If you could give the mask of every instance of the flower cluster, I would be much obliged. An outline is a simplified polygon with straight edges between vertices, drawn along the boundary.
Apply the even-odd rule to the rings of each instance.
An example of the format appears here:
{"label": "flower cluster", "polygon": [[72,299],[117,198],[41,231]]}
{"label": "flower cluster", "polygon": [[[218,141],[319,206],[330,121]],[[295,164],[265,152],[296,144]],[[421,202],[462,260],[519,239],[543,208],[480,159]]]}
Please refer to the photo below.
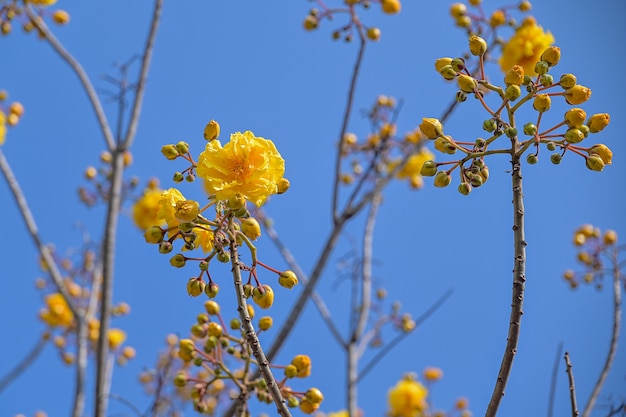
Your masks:
{"label": "flower cluster", "polygon": [[[39,318],[47,327],[44,337],[52,340],[53,344],[57,349],[64,363],[69,365],[75,362],[75,355],[72,348],[75,344],[71,340],[76,337],[77,323],[69,303],[82,313],[88,310],[94,295],[89,287],[99,273],[96,267],[96,254],[91,250],[86,250],[81,253],[80,261],[76,266],[69,257],[61,258],[58,263],[65,278],[63,284],[66,292],[70,298],[66,299],[52,283],[49,278],[37,278],[36,287],[46,293],[44,297],[44,305],[39,313]],[[135,349],[130,346],[123,346],[126,339],[126,334],[123,330],[116,328],[110,328],[107,334],[110,350],[116,354],[117,364],[122,365],[135,356]],[[87,323],[87,331],[88,349],[93,352],[97,350],[100,328],[100,320],[96,317],[91,317]],[[127,315],[130,311],[130,307],[127,303],[121,302],[114,306],[111,313],[115,316]],[[48,272],[48,265],[41,260],[41,267],[44,272]]]}
{"label": "flower cluster", "polygon": [[[88,166],[84,172],[84,177],[89,186],[77,188],[80,201],[88,207],[93,207],[99,202],[105,202],[109,200],[109,184],[112,172],[112,168],[111,163],[113,159],[111,153],[107,151],[103,151],[100,155],[100,160],[101,166],[97,168],[93,166]],[[124,180],[121,188],[122,200],[128,199],[130,194],[135,190],[139,183],[139,178],[133,177],[128,180]],[[124,168],[129,167],[133,161],[132,153],[126,150],[123,154],[123,162]],[[149,188],[154,186],[148,183]]]}
{"label": "flower cluster", "polygon": [[434,155],[423,145],[428,141],[417,128],[405,134],[399,138],[397,134],[397,126],[395,122],[399,107],[393,97],[379,95],[367,115],[374,130],[361,140],[355,133],[348,132],[344,135],[341,145],[341,154],[344,160],[349,159],[349,170],[343,172],[340,179],[343,184],[348,185],[355,183],[360,184],[366,181],[377,177],[390,175],[401,180],[407,180],[412,188],[417,189],[422,188],[423,182],[420,172],[424,162],[434,159]]}
{"label": "flower cluster", "polygon": [[[168,337],[168,343],[172,348],[161,362],[174,370],[171,375],[175,385],[178,389],[177,396],[184,401],[192,401],[195,411],[210,415],[214,414],[222,396],[226,395],[229,388],[255,396],[262,403],[272,403],[272,397],[263,377],[254,377],[257,365],[239,318],[232,318],[227,324],[222,314],[220,305],[214,300],[207,300],[204,304],[204,311],[198,315],[195,322],[190,328],[190,337],[178,340],[173,336]],[[323,399],[322,393],[316,388],[311,388],[306,391],[296,391],[289,385],[289,381],[308,377],[311,373],[311,358],[306,355],[295,355],[288,365],[271,365],[275,368],[283,369],[284,377],[276,382],[289,408],[298,408],[309,415],[318,409]],[[269,316],[264,316],[256,320],[259,335],[271,330],[273,319]],[[149,386],[158,370],[153,370],[142,376],[143,383]],[[250,318],[255,320],[255,312],[253,306],[247,305]]]}
{"label": "flower cluster", "polygon": [[[51,17],[53,22],[59,25],[64,25],[68,23],[70,19],[70,15],[64,10],[59,9],[51,12],[44,8],[55,4],[57,0],[24,0],[20,1],[0,1],[0,34],[7,35],[12,31],[14,21],[20,22],[23,30],[27,33],[36,31],[41,39],[46,36],[39,30],[38,25],[42,23],[44,17]],[[33,21],[26,13],[25,8],[32,6],[37,7],[37,21]]]}
{"label": "flower cluster", "polygon": [[572,288],[577,288],[581,281],[587,284],[595,284],[597,288],[602,288],[602,278],[608,273],[612,273],[612,266],[617,263],[617,256],[620,249],[617,244],[618,238],[616,231],[610,229],[603,232],[597,227],[589,224],[584,224],[575,230],[573,237],[573,243],[578,249],[577,260],[582,266],[582,271],[576,272],[570,269],[566,270],[563,276]]}
{"label": "flower cluster", "polygon": [[[567,104],[574,106],[587,102],[591,95],[591,89],[577,83],[576,76],[568,72],[557,79],[550,73],[559,62],[561,54],[560,48],[552,46],[544,50],[534,64],[532,76],[527,74],[524,66],[528,64],[520,55],[521,62],[510,62],[511,66],[506,70],[503,87],[492,84],[485,78],[484,63],[487,45],[483,38],[473,34],[469,38],[469,50],[479,58],[481,75],[477,77],[468,71],[462,58],[440,58],[435,63],[435,68],[445,80],[455,80],[459,89],[456,95],[457,102],[464,102],[470,95],[478,100],[490,116],[483,121],[482,129],[490,136],[462,141],[445,134],[442,123],[436,118],[424,118],[420,128],[423,135],[434,141],[434,148],[440,152],[450,155],[460,152],[464,155],[458,160],[438,163],[426,161],[420,173],[425,176],[434,176],[435,186],[444,187],[450,184],[452,171],[459,167],[460,177],[459,192],[466,195],[474,188],[482,185],[488,178],[488,168],[485,162],[485,156],[498,153],[506,153],[519,157],[529,150],[526,159],[529,164],[537,163],[541,144],[553,152],[550,157],[552,163],[559,164],[567,151],[582,157],[590,170],[599,171],[612,162],[612,152],[605,144],[597,144],[586,147],[579,145],[588,135],[600,132],[609,124],[610,116],[605,113],[588,116],[582,108],[570,108],[559,121],[546,127],[546,113],[552,109],[552,97],[562,97]],[[537,114],[536,120],[527,120],[520,129],[515,117],[517,111],[528,102]],[[487,92],[495,92],[499,98],[494,107],[486,103]],[[511,143],[500,149],[494,149],[494,144],[499,138],[506,136]],[[450,169],[442,170],[438,168],[451,164]],[[518,135],[523,134],[527,139],[520,139]]]}
{"label": "flower cluster", "polygon": [[[310,31],[317,29],[324,19],[332,20],[335,16],[343,14],[349,16],[349,22],[331,32],[334,40],[342,39],[347,42],[351,42],[354,38],[355,34],[363,41],[378,41],[381,35],[381,31],[378,27],[372,26],[367,26],[361,22],[356,11],[358,6],[369,10],[372,0],[343,0],[343,7],[330,8],[324,2],[317,0],[319,8],[312,8],[302,23],[305,30]],[[379,3],[383,13],[393,15],[401,12],[401,4],[400,0],[375,0],[374,2]]]}
{"label": "flower cluster", "polygon": [[19,102],[13,102],[6,107],[4,103],[8,98],[8,93],[4,90],[0,90],[0,147],[6,139],[7,127],[15,127],[24,113],[24,106]]}
{"label": "flower cluster", "polygon": [[526,0],[521,1],[516,5],[505,5],[495,10],[490,15],[486,14],[482,6],[482,0],[469,0],[469,6],[463,3],[453,3],[450,7],[449,11],[450,15],[454,20],[456,26],[460,28],[466,29],[468,34],[480,34],[492,38],[496,38],[498,34],[494,33],[497,28],[508,26],[516,26],[516,21],[510,13],[510,11],[516,9],[522,12],[526,12],[530,11],[532,7],[530,2]]}

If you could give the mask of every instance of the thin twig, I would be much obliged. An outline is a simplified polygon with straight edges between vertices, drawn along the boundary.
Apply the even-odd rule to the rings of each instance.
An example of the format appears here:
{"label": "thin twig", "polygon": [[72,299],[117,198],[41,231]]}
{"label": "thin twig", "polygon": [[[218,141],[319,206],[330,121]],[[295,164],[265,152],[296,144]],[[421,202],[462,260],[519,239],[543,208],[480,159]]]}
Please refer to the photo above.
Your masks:
{"label": "thin twig", "polygon": [[47,343],[48,339],[42,336],[37,341],[29,352],[25,355],[23,359],[16,364],[4,377],[0,379],[0,395],[4,389],[17,379],[29,366],[33,364]]}
{"label": "thin twig", "polygon": [[342,151],[344,142],[344,138],[352,111],[352,108],[356,86],[364,54],[366,44],[366,40],[360,35],[360,42],[356,60],[353,71],[348,92],[348,96],[340,131],[339,140],[336,156],[335,165],[335,169],[333,185],[332,204],[332,217],[335,225],[339,224],[340,218],[338,211],[339,187],[341,183],[340,178],[341,173]]}
{"label": "thin twig", "polygon": [[132,402],[121,396],[116,394],[110,394],[109,396],[111,400],[116,400],[130,408],[133,412],[136,415],[140,417],[142,416],[141,412]]}
{"label": "thin twig", "polygon": [[244,294],[240,265],[239,264],[237,244],[235,240],[230,246],[232,271],[233,275],[239,315],[242,322],[242,326],[249,346],[258,364],[258,368],[266,383],[268,389],[273,399],[279,414],[284,417],[290,417],[291,415],[274,377],[269,365],[270,363],[264,353],[254,328],[248,311]]}
{"label": "thin twig", "polygon": [[[514,358],[516,354],[520,333],[521,320],[523,313],[523,304],[525,285],[526,246],[524,224],[524,216],[523,193],[520,156],[517,154],[520,146],[517,137],[511,138],[512,144],[511,155],[512,173],[513,214],[514,220],[513,228],[514,246],[514,258],[513,281],[511,310],[507,340],[500,368],[494,388],[485,416],[490,417],[495,417],[501,400],[505,394],[505,390],[511,371]],[[511,115],[511,125],[514,125],[514,119]]]}
{"label": "thin twig", "polygon": [[348,415],[353,416],[358,416],[358,404],[357,387],[359,376],[358,365],[360,357],[359,341],[363,333],[368,320],[371,306],[373,243],[374,228],[377,215],[382,200],[380,195],[376,195],[372,200],[364,228],[362,266],[361,270],[362,274],[361,282],[356,282],[352,285],[360,286],[361,292],[359,306],[352,306],[357,312],[356,324],[352,333],[349,338],[349,342],[347,352],[347,393]]}
{"label": "thin twig", "polygon": [[566,365],[566,371],[568,376],[569,384],[570,397],[571,407],[571,411],[572,417],[577,417],[579,414],[576,397],[575,386],[573,371],[569,356],[569,352],[566,351],[564,357]]}
{"label": "thin twig", "polygon": [[614,308],[612,332],[609,349],[603,368],[582,414],[582,417],[589,417],[597,399],[606,380],[613,363],[617,349],[618,340],[620,331],[621,321],[621,272],[618,265],[618,251],[614,250],[612,255],[613,271],[613,304]]}
{"label": "thin twig", "polygon": [[381,349],[363,368],[359,373],[357,381],[361,381],[374,367],[386,355],[399,343],[406,337],[414,331],[441,307],[448,298],[452,295],[453,289],[449,289],[440,297],[423,313],[415,321],[415,327],[409,332],[403,332],[398,334],[388,343],[384,345]]}
{"label": "thin twig", "polygon": [[547,417],[552,417],[554,409],[554,402],[556,394],[556,388],[558,376],[558,371],[562,352],[563,346],[562,341],[557,348],[557,352],[554,363],[551,377],[550,390],[548,401],[548,408]]}
{"label": "thin twig", "polygon": [[44,21],[36,16],[29,5],[25,5],[25,9],[26,13],[39,31],[44,34],[45,38],[59,55],[73,70],[79,79],[88,97],[94,111],[109,150],[113,150],[115,146],[114,138],[108,123],[106,115],[96,92],[88,76],[80,64],[65,48],[61,43],[48,28]]}

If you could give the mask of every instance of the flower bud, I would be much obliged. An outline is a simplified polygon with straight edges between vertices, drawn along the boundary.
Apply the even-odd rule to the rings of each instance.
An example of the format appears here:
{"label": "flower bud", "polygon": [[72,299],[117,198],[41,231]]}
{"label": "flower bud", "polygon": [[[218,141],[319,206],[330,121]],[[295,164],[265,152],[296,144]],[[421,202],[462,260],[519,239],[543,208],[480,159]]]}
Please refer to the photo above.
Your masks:
{"label": "flower bud", "polygon": [[443,68],[444,67],[450,65],[451,65],[452,58],[446,57],[442,57],[444,58],[440,58],[435,61],[435,67],[436,71],[440,73]]}
{"label": "flower bud", "polygon": [[170,253],[173,249],[173,245],[168,241],[164,241],[159,244],[159,253],[165,254]]}
{"label": "flower bud", "polygon": [[535,124],[531,122],[529,122],[524,125],[523,130],[524,134],[528,136],[534,136],[537,132],[537,128]]}
{"label": "flower bud", "polygon": [[214,120],[211,120],[205,127],[203,134],[205,139],[205,140],[210,141],[218,139],[218,138],[220,134],[220,126],[218,122]]}
{"label": "flower bud", "polygon": [[533,108],[538,111],[542,113],[547,111],[550,109],[551,103],[551,99],[549,95],[545,94],[539,94],[535,96],[533,103]]}
{"label": "flower bud", "polygon": [[193,277],[188,280],[187,285],[187,291],[190,296],[195,297],[199,296],[204,290],[206,285],[203,280],[198,279],[194,277]]}
{"label": "flower bud", "polygon": [[323,395],[319,389],[315,388],[310,388],[305,394],[305,398],[310,402],[313,404],[318,404],[322,402],[324,398]]}
{"label": "flower bud", "polygon": [[434,118],[423,118],[422,122],[419,126],[420,132],[429,139],[435,139],[443,134],[443,127],[441,123],[438,119]]}
{"label": "flower bud", "polygon": [[517,136],[518,132],[516,128],[512,127],[508,127],[505,131],[506,136],[509,138],[513,138]]}
{"label": "flower bud", "polygon": [[469,48],[472,55],[479,56],[484,55],[487,50],[487,45],[486,41],[482,38],[476,35],[471,35],[469,39]]}
{"label": "flower bud", "polygon": [[540,57],[541,61],[545,61],[551,67],[557,65],[560,59],[561,55],[560,48],[555,46],[551,46],[544,51]]}
{"label": "flower bud", "polygon": [[497,121],[492,118],[490,119],[486,119],[483,123],[483,130],[487,131],[488,132],[494,132],[497,127]]}
{"label": "flower bud", "polygon": [[253,302],[263,309],[268,309],[272,306],[274,299],[274,293],[272,288],[268,285],[262,285],[262,290],[258,287],[254,289],[253,294]]}
{"label": "flower bud", "polygon": [[454,70],[458,72],[459,71],[463,71],[461,70],[465,69],[465,62],[463,58],[458,57],[451,60],[451,65]]}
{"label": "flower bud", "polygon": [[537,163],[538,162],[538,158],[536,154],[532,154],[532,153],[527,155],[527,163],[531,164],[532,165]]}
{"label": "flower bud", "polygon": [[553,142],[549,142],[546,144],[546,148],[550,151],[554,151],[556,148],[556,144]]}
{"label": "flower bud", "polygon": [[204,291],[206,295],[210,298],[214,298],[218,295],[219,291],[219,285],[213,282],[210,283],[204,287]]}
{"label": "flower bud", "polygon": [[564,137],[569,143],[573,144],[581,142],[584,138],[584,134],[578,129],[576,128],[572,128],[567,130],[564,136]]}
{"label": "flower bud", "polygon": [[185,386],[187,382],[187,378],[186,374],[182,371],[181,371],[177,373],[174,379],[174,385],[178,387],[183,387]]}
{"label": "flower bud", "polygon": [[560,78],[560,79],[559,83],[562,88],[567,89],[574,87],[576,85],[577,79],[574,74],[568,74],[563,74]]}
{"label": "flower bud", "polygon": [[180,155],[187,154],[189,151],[189,144],[183,141],[180,141],[175,145],[176,149]]}
{"label": "flower bud", "polygon": [[287,270],[283,272],[280,275],[278,280],[280,285],[285,288],[292,289],[299,282],[297,277],[295,273],[291,270]]}
{"label": "flower bud", "polygon": [[507,86],[511,85],[515,85],[519,86],[523,84],[524,78],[524,70],[522,66],[518,65],[515,65],[509,69],[505,74],[504,82]]}
{"label": "flower bud", "polygon": [[381,35],[381,31],[379,28],[375,27],[369,27],[366,33],[367,38],[373,41],[377,41],[379,40]]}
{"label": "flower bud", "polygon": [[175,172],[173,176],[173,181],[177,183],[179,183],[183,181],[184,177],[184,175],[180,172]]}
{"label": "flower bud", "polygon": [[218,338],[222,335],[223,331],[222,326],[215,322],[209,322],[207,328],[207,333],[211,336]]}
{"label": "flower bud", "polygon": [[190,222],[194,220],[198,217],[199,211],[199,202],[192,200],[181,200],[176,203],[174,210],[175,210],[175,217],[178,221],[183,222]]}
{"label": "flower bud", "polygon": [[436,173],[434,183],[435,186],[441,188],[445,187],[449,185],[451,181],[451,178],[449,174],[448,174],[444,171],[440,171]]}
{"label": "flower bud", "polygon": [[610,115],[607,113],[603,113],[599,114],[595,114],[590,117],[586,124],[589,128],[589,133],[597,133],[603,130],[609,124],[610,120]]}
{"label": "flower bud", "polygon": [[57,10],[53,13],[52,18],[54,22],[55,23],[59,25],[63,25],[67,24],[70,20],[70,16],[69,13],[63,10]]}
{"label": "flower bud", "polygon": [[461,182],[458,187],[458,192],[462,194],[463,195],[467,195],[471,192],[472,188],[472,186],[467,182]]}
{"label": "flower bud", "polygon": [[216,257],[218,261],[222,263],[226,263],[230,262],[231,257],[229,251],[224,250],[219,252],[218,253]]}
{"label": "flower bud", "polygon": [[562,155],[559,153],[553,153],[550,158],[551,162],[554,164],[560,164],[562,159]]}
{"label": "flower bud", "polygon": [[564,116],[565,121],[570,128],[577,128],[583,124],[586,118],[586,113],[583,109],[579,108],[572,108],[567,111]]}
{"label": "flower bud", "polygon": [[257,220],[253,216],[245,219],[241,220],[241,228],[244,235],[250,239],[254,241],[261,236],[261,231],[260,226]]}
{"label": "flower bud", "polygon": [[614,245],[617,241],[618,237],[617,238],[617,233],[613,230],[606,230],[603,236],[603,243],[608,246]]}
{"label": "flower bud", "polygon": [[259,319],[259,321],[258,325],[260,330],[266,330],[270,329],[273,323],[273,321],[272,317],[268,316],[264,316]]}
{"label": "flower bud", "polygon": [[169,160],[171,160],[176,159],[179,155],[176,146],[172,144],[167,144],[169,145],[164,145],[161,149],[161,153]]}
{"label": "flower bud", "polygon": [[420,175],[429,177],[435,175],[437,171],[437,166],[435,162],[431,160],[424,162],[420,170]]}
{"label": "flower bud", "polygon": [[381,3],[382,11],[387,14],[396,14],[400,12],[401,8],[401,4],[399,0],[381,0]]}
{"label": "flower bud", "polygon": [[304,378],[310,375],[311,371],[311,358],[307,355],[297,355],[291,360],[291,365],[295,366],[297,370],[297,374],[295,376],[300,378]]}
{"label": "flower bud", "polygon": [[298,371],[298,369],[292,364],[290,364],[286,366],[284,370],[284,373],[287,378],[293,378],[297,375]]}
{"label": "flower bud", "polygon": [[452,80],[456,77],[457,73],[457,71],[450,65],[445,65],[439,72],[442,77],[447,80]]}
{"label": "flower bud", "polygon": [[186,260],[185,256],[184,255],[179,253],[170,258],[170,264],[175,267],[180,268],[185,266]]}
{"label": "flower bud", "polygon": [[590,98],[591,94],[591,90],[583,86],[579,85],[575,85],[565,91],[564,96],[567,103],[573,105],[577,105],[581,104],[585,102]]}
{"label": "flower bud", "polygon": [[303,26],[306,31],[311,31],[317,28],[319,23],[319,22],[318,18],[312,15],[307,15],[303,23]]}
{"label": "flower bud", "polygon": [[453,18],[458,18],[463,16],[466,15],[467,11],[465,4],[461,3],[455,3],[453,4],[452,4],[449,10],[450,14]]}
{"label": "flower bud", "polygon": [[209,315],[215,315],[219,314],[220,310],[220,307],[218,303],[212,300],[207,300],[204,304],[205,309]]}
{"label": "flower bud", "polygon": [[239,319],[237,318],[233,318],[229,323],[229,327],[233,330],[237,330],[241,328],[241,323]]}
{"label": "flower bud", "polygon": [[520,11],[525,12],[530,11],[532,7],[531,2],[527,0],[524,0],[519,3],[518,8]]}
{"label": "flower bud", "polygon": [[282,178],[278,181],[277,186],[277,194],[282,194],[286,192],[288,190],[290,186],[290,182],[289,180],[285,178]]}
{"label": "flower bud", "polygon": [[608,165],[612,164],[612,157],[613,153],[606,145],[602,144],[598,144],[591,147],[587,152],[591,155],[596,155],[601,158],[604,164]]}
{"label": "flower bud", "polygon": [[597,171],[602,171],[604,168],[605,164],[601,157],[595,154],[592,154],[587,157],[586,158],[586,165],[590,170]]}
{"label": "flower bud", "polygon": [[535,64],[534,70],[538,75],[542,75],[546,74],[549,70],[549,64],[545,61],[540,61]]}
{"label": "flower bud", "polygon": [[164,232],[160,227],[156,226],[151,226],[153,227],[148,228],[144,234],[145,241],[148,243],[153,244],[157,244],[163,242]]}
{"label": "flower bud", "polygon": [[477,87],[477,80],[472,77],[465,74],[459,74],[457,78],[457,83],[462,92],[471,93],[475,91]]}
{"label": "flower bud", "polygon": [[507,87],[504,94],[505,98],[510,101],[514,101],[518,99],[519,98],[521,94],[521,90],[519,86],[517,85],[512,84]]}
{"label": "flower bud", "polygon": [[506,17],[503,11],[499,9],[493,12],[491,16],[489,21],[491,26],[495,28],[496,27],[504,25],[506,22]]}

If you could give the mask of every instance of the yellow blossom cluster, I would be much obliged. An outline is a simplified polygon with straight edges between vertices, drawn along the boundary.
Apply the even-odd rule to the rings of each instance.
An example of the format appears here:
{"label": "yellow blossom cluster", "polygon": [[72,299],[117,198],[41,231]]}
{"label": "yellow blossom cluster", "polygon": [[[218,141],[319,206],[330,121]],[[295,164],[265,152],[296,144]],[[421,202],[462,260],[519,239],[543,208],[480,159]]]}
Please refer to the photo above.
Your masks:
{"label": "yellow blossom cluster", "polygon": [[542,27],[537,24],[536,20],[532,17],[527,17],[522,22],[513,35],[505,44],[503,48],[499,63],[503,72],[507,71],[515,65],[520,65],[524,70],[527,75],[536,75],[535,68],[536,63],[541,60],[541,55],[547,48],[553,44],[555,40],[553,36],[549,31],[545,32]]}
{"label": "yellow blossom cluster", "polygon": [[0,90],[0,146],[4,144],[6,138],[7,128],[16,126],[24,113],[24,106],[19,102],[13,102],[5,108],[4,103],[8,98],[8,93],[4,90]]}
{"label": "yellow blossom cluster", "polygon": [[614,262],[618,258],[614,255],[620,250],[617,244],[618,240],[618,236],[615,230],[609,229],[602,232],[601,229],[590,224],[584,224],[575,230],[573,236],[573,244],[578,250],[576,257],[577,261],[582,265],[583,270],[578,273],[571,269],[566,270],[563,275],[564,279],[568,282],[571,288],[577,288],[581,281],[588,284],[594,283],[598,287],[602,287],[602,279],[606,271],[612,269],[605,266],[607,262]]}
{"label": "yellow blossom cluster", "polygon": [[393,387],[389,390],[388,397],[388,403],[389,407],[388,414],[391,417],[421,417],[428,408],[428,404],[427,400],[428,394],[428,390],[425,386],[415,379],[415,375],[408,374]]}
{"label": "yellow blossom cluster", "polygon": [[43,18],[48,15],[52,16],[52,21],[60,26],[68,23],[70,19],[69,14],[64,10],[56,10],[52,13],[40,11],[35,22],[25,14],[25,7],[32,6],[39,8],[44,8],[55,4],[58,0],[23,0],[19,1],[4,2],[0,3],[0,34],[7,35],[12,31],[14,22],[22,22],[22,29],[27,33],[34,31],[42,38],[45,37],[39,27],[43,22]]}

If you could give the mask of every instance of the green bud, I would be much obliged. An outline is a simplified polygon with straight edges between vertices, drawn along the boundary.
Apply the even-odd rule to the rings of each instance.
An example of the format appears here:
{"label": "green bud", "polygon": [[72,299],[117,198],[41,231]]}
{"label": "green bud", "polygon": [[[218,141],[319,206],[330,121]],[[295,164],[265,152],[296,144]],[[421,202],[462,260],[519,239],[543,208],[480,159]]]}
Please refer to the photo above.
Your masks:
{"label": "green bud", "polygon": [[494,132],[497,127],[497,122],[493,119],[488,119],[483,122],[483,130],[487,131],[488,132]]}
{"label": "green bud", "polygon": [[206,341],[205,346],[206,349],[210,351],[214,349],[217,346],[218,342],[218,338],[214,336],[209,336]]}
{"label": "green bud", "polygon": [[470,182],[471,186],[476,187],[480,187],[483,183],[483,177],[480,175],[473,175],[471,176],[470,177]]}
{"label": "green bud", "polygon": [[538,158],[536,154],[528,154],[527,157],[527,162],[532,165],[537,163],[538,162]]}
{"label": "green bud", "polygon": [[540,78],[540,82],[542,86],[547,87],[553,84],[553,76],[549,74],[543,74]]}
{"label": "green bud", "polygon": [[437,187],[441,188],[445,187],[449,185],[451,181],[451,178],[449,174],[448,174],[444,171],[440,171],[436,173],[434,181],[434,185]]}
{"label": "green bud", "polygon": [[421,168],[420,173],[422,176],[426,176],[428,177],[433,176],[436,174],[437,170],[437,165],[434,161],[430,160],[424,162]]}
{"label": "green bud", "polygon": [[205,294],[210,298],[215,298],[219,292],[219,287],[217,283],[211,282],[210,284],[205,286],[204,289]]}
{"label": "green bud", "polygon": [[546,74],[549,70],[549,64],[545,61],[540,61],[538,62],[537,62],[534,69],[537,74],[542,75]]}
{"label": "green bud", "polygon": [[204,260],[199,263],[199,269],[202,271],[206,271],[208,268],[208,262],[205,260]]}
{"label": "green bud", "polygon": [[254,287],[250,284],[245,284],[243,287],[244,296],[247,298],[250,298],[253,294]]}
{"label": "green bud", "polygon": [[565,134],[564,137],[568,142],[573,144],[581,142],[584,138],[584,135],[581,130],[576,128],[571,128],[573,129],[568,129]]}
{"label": "green bud", "polygon": [[467,99],[467,95],[465,92],[461,91],[457,91],[455,98],[456,101],[460,103],[465,102]]}
{"label": "green bud", "polygon": [[227,251],[222,251],[217,254],[217,260],[222,263],[226,263],[230,261],[230,253]]}
{"label": "green bud", "polygon": [[179,253],[170,258],[170,264],[175,267],[180,268],[185,266],[186,260],[185,256]]}
{"label": "green bud", "polygon": [[167,144],[169,145],[166,145],[161,148],[161,152],[168,160],[172,160],[178,158],[179,154],[176,147],[172,144]]}
{"label": "green bud", "polygon": [[559,85],[564,89],[568,89],[571,88],[575,86],[577,82],[577,77],[573,74],[565,74],[560,77]]}
{"label": "green bud", "polygon": [[159,244],[159,252],[163,254],[165,254],[170,253],[173,249],[173,245],[168,241],[164,241]]}
{"label": "green bud", "polygon": [[510,84],[505,90],[505,91],[504,95],[506,99],[510,101],[514,101],[518,99],[519,98],[521,94],[521,90],[519,86],[514,84]]}
{"label": "green bud", "polygon": [[582,132],[582,133],[585,139],[589,135],[590,131],[590,130],[589,126],[585,125],[582,125],[577,128]]}
{"label": "green bud", "polygon": [[445,79],[451,81],[449,80],[453,80],[456,77],[457,73],[453,68],[451,65],[444,65],[440,71],[440,75]]}
{"label": "green bud", "polygon": [[184,178],[183,174],[179,172],[175,172],[173,176],[173,181],[177,183],[178,183],[182,182]]}
{"label": "green bud", "polygon": [[187,377],[185,373],[181,371],[177,373],[174,379],[174,385],[178,387],[183,387],[185,386],[187,381]]}
{"label": "green bud", "polygon": [[237,330],[241,328],[241,323],[239,319],[235,318],[232,318],[229,324],[231,329],[233,330]]}
{"label": "green bud", "polygon": [[516,128],[512,127],[508,127],[510,128],[507,128],[505,134],[506,132],[507,137],[512,138],[516,137],[518,133]]}
{"label": "green bud", "polygon": [[554,151],[556,148],[556,144],[553,142],[549,142],[546,144],[546,148],[550,151]]}
{"label": "green bud", "polygon": [[486,144],[486,140],[482,138],[477,138],[475,142],[475,147],[479,149],[483,149]]}
{"label": "green bud", "polygon": [[481,169],[480,173],[481,179],[482,177],[482,182],[484,183],[488,180],[489,176],[489,170],[487,166],[485,166]]}
{"label": "green bud", "polygon": [[179,230],[185,233],[191,232],[191,230],[196,226],[191,222],[185,222],[179,224]]}
{"label": "green bud", "polygon": [[463,58],[455,58],[451,60],[451,67],[457,71],[463,71],[461,70],[465,69],[465,62]]}
{"label": "green bud", "polygon": [[177,150],[179,154],[184,155],[182,154],[187,154],[189,151],[189,146],[186,142],[182,141],[181,141],[176,144],[176,150]]}
{"label": "green bud", "polygon": [[524,134],[528,136],[534,136],[537,132],[537,128],[535,124],[530,122],[525,124],[524,123],[523,132]]}
{"label": "green bud", "polygon": [[195,181],[196,178],[194,174],[189,173],[185,176],[185,180],[190,183]]}
{"label": "green bud", "polygon": [[553,153],[550,158],[551,162],[554,164],[560,164],[562,159],[562,155],[559,153]]}
{"label": "green bud", "polygon": [[300,401],[295,397],[294,396],[290,396],[287,401],[287,406],[290,408],[294,408],[299,407],[300,403]]}
{"label": "green bud", "polygon": [[586,159],[586,165],[590,170],[597,171],[601,171],[605,168],[605,164],[601,157],[596,154],[590,154]]}
{"label": "green bud", "polygon": [[463,182],[459,184],[458,188],[458,192],[462,194],[463,195],[467,195],[471,192],[472,188],[472,186],[467,182]]}
{"label": "green bud", "polygon": [[205,337],[206,333],[205,327],[200,324],[194,324],[191,328],[191,333],[195,336],[201,338]]}
{"label": "green bud", "polygon": [[522,85],[526,85],[526,86],[530,85],[532,81],[532,77],[528,76],[530,75],[525,75],[523,79]]}
{"label": "green bud", "polygon": [[208,314],[204,313],[199,313],[196,319],[196,320],[198,324],[203,324],[208,322],[209,321],[209,317]]}

